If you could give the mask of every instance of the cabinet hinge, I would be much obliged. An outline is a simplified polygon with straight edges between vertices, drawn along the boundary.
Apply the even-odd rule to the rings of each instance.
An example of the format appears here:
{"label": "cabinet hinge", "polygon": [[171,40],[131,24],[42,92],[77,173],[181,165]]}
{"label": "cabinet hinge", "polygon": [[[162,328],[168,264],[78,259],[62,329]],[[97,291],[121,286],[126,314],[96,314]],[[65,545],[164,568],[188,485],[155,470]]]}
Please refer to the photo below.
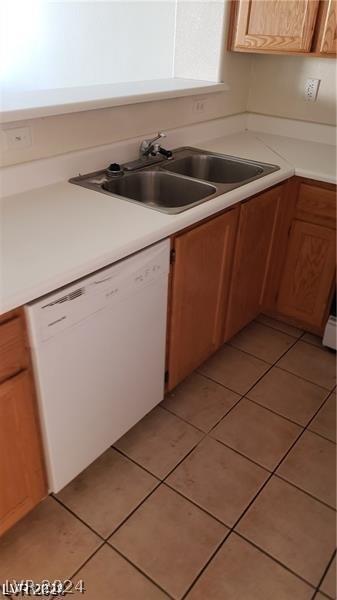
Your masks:
{"label": "cabinet hinge", "polygon": [[173,264],[175,261],[176,256],[176,252],[175,249],[171,249],[170,254],[170,264]]}
{"label": "cabinet hinge", "polygon": [[165,372],[164,379],[164,383],[167,384],[169,379],[169,372],[167,369]]}

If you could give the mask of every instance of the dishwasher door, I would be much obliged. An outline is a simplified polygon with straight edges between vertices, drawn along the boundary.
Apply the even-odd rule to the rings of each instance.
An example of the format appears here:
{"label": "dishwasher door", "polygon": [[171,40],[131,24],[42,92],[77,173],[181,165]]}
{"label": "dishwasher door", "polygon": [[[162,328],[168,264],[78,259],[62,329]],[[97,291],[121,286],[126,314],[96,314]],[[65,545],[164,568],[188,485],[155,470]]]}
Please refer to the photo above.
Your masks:
{"label": "dishwasher door", "polygon": [[162,400],[164,389],[166,323],[170,241],[164,241],[74,284],[27,305],[26,310],[38,398],[50,491],[57,492],[61,489]]}

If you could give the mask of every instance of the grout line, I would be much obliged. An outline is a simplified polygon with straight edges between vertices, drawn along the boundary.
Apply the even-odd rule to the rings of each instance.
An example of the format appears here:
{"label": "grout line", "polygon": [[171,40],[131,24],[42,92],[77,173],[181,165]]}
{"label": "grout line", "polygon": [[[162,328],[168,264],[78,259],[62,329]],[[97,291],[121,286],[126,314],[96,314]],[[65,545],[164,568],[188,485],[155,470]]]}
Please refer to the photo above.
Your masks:
{"label": "grout line", "polygon": [[[299,328],[296,329],[298,329],[302,332],[297,335],[292,334],[282,330],[278,328],[277,327],[259,320],[259,316],[255,318],[252,322],[255,322],[265,326],[265,327],[269,327],[269,328],[279,332],[279,333],[283,333],[298,340],[299,339],[304,335],[305,331]],[[282,323],[283,322],[277,321],[278,322]],[[262,314],[264,313],[259,313]]]}
{"label": "grout line", "polygon": [[324,390],[330,395],[334,389],[335,385],[331,388],[327,388],[320,385],[315,382],[286,369],[280,366],[279,366],[277,362],[274,366],[283,371],[289,373],[294,376],[307,382],[320,388]]}
{"label": "grout line", "polygon": [[162,479],[157,475],[155,475],[145,467],[139,463],[133,458],[120,449],[114,446],[111,446],[111,447],[125,458],[126,458],[132,462],[132,463],[141,468],[148,474],[155,478],[160,482],[162,482]]}
{"label": "grout line", "polygon": [[[164,593],[171,599],[174,600],[174,597],[166,590],[162,587],[144,571],[137,565],[134,563],[125,555],[119,549],[114,546],[108,541],[107,540],[107,545],[134,568],[142,575],[158,588]],[[114,600],[116,599],[111,599]]]}
{"label": "grout line", "polygon": [[134,516],[133,515],[156,490],[162,485],[162,481],[158,481],[156,485],[142,500],[121,522],[117,525],[107,537],[105,540],[108,544],[110,539],[110,538],[117,533],[130,517]]}
{"label": "grout line", "polygon": [[[258,401],[247,396],[243,397],[247,400],[248,400],[258,406],[267,410],[273,414],[280,417],[289,422],[299,427],[303,428],[306,426],[303,424],[298,423],[300,422],[295,421],[289,417],[277,412],[271,408],[267,406],[266,406]],[[327,399],[327,397],[325,397],[321,402],[319,409],[321,409],[325,403]],[[316,434],[319,435],[324,438],[325,437],[324,436],[320,434]]]}
{"label": "grout line", "polygon": [[249,461],[249,462],[262,469],[269,473],[273,473],[273,471],[271,468],[261,464],[247,455],[246,455],[235,448],[234,448],[222,440],[212,436],[208,436],[210,439],[217,442],[226,448],[230,450],[241,457]]}
{"label": "grout line", "polygon": [[159,406],[170,414],[176,417],[177,417],[186,424],[191,426],[198,430],[199,432],[204,434],[206,432],[203,430],[194,424],[193,424],[188,421],[183,417],[173,412],[173,411],[166,407],[161,405],[159,405]]}
{"label": "grout line", "polygon": [[175,493],[185,500],[191,503],[192,505],[206,514],[229,531],[231,531],[231,526],[223,521],[218,517],[217,517],[212,513],[200,504],[199,504],[194,500],[187,496],[182,492],[174,487],[171,483],[167,481],[162,481],[162,485],[168,488]]}
{"label": "grout line", "polygon": [[278,473],[274,473],[274,476],[279,479],[291,485],[311,498],[316,501],[323,505],[329,509],[334,511],[335,513],[337,510],[334,506],[328,504],[328,503],[309,492],[293,482],[287,479],[283,476]]}
{"label": "grout line", "polygon": [[[80,567],[75,570],[68,579],[63,581],[72,581],[79,571],[92,559],[105,544],[104,540],[87,558],[83,563],[81,563]],[[54,594],[47,596],[42,596],[47,600],[57,600],[63,598],[64,598],[64,594],[62,593],[55,596]],[[72,593],[74,592],[69,592]]]}
{"label": "grout line", "polygon": [[65,509],[73,516],[85,526],[93,533],[97,536],[104,542],[104,537],[95,530],[78,515],[69,507],[53,494],[49,496]]}
{"label": "grout line", "polygon": [[321,590],[320,591],[320,586],[321,586],[334,559],[336,555],[336,549],[335,549],[329,561],[327,566],[322,575],[316,588],[316,592],[315,596],[317,595],[318,591],[325,595],[327,598],[331,598],[326,593]]}
{"label": "grout line", "polygon": [[246,542],[251,545],[263,554],[271,559],[287,571],[289,572],[297,578],[301,580],[311,587],[315,592],[315,585],[303,577],[283,563],[278,559],[259,546],[250,539],[245,537],[245,535],[238,531],[234,531],[230,532],[237,535]]}

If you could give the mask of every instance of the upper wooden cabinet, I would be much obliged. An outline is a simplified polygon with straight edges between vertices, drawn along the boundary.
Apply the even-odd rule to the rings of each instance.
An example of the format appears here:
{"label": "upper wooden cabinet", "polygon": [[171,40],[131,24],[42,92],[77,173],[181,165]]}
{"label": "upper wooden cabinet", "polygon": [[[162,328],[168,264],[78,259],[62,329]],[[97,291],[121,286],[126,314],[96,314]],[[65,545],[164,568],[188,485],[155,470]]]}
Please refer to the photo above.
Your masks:
{"label": "upper wooden cabinet", "polygon": [[320,9],[318,17],[315,35],[315,46],[314,48],[315,52],[323,56],[335,56],[337,52],[337,0],[323,0],[320,5]]}
{"label": "upper wooden cabinet", "polygon": [[230,21],[229,42],[230,49],[243,52],[295,54],[311,54],[325,56],[333,56],[336,51],[336,0],[232,0],[232,13]]}

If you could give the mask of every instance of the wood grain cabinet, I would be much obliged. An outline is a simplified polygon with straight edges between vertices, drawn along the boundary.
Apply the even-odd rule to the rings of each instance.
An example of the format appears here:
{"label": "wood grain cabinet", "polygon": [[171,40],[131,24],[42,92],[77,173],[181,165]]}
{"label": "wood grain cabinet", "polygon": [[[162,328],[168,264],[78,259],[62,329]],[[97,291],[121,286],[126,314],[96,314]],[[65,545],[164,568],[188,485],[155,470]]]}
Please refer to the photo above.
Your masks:
{"label": "wood grain cabinet", "polygon": [[334,278],[336,249],[335,236],[335,230],[312,223],[308,223],[295,219],[292,224],[290,232],[283,274],[281,281],[277,307],[280,313],[298,320],[319,330],[323,325],[323,320],[328,307],[331,286]]}
{"label": "wood grain cabinet", "polygon": [[331,298],[335,284],[336,258],[336,190],[335,186],[327,184],[322,184],[309,180],[297,179],[294,191],[293,213],[290,218],[288,238],[284,250],[284,260],[279,283],[275,310],[278,315],[291,319],[306,330],[316,333],[322,333],[328,315]]}
{"label": "wood grain cabinet", "polygon": [[229,211],[177,236],[174,240],[174,249],[175,257],[173,265],[169,329],[168,376],[168,390],[173,388],[212,354],[222,344],[223,327],[233,260],[233,254],[238,218],[239,206]]}
{"label": "wood grain cabinet", "polygon": [[336,56],[337,52],[337,0],[322,0],[320,4],[320,8],[315,33],[314,50],[318,55],[331,57]]}
{"label": "wood grain cabinet", "polygon": [[29,367],[29,358],[26,351],[23,319],[20,313],[14,313],[0,318],[0,375],[1,379],[0,388],[0,535],[4,532],[36,505],[47,493],[43,459],[33,383]]}
{"label": "wood grain cabinet", "polygon": [[278,220],[279,208],[283,193],[283,186],[280,185],[257,196],[243,203],[241,207],[234,262],[225,327],[224,341],[228,340],[258,315],[262,311],[263,300],[270,268],[270,259]]}
{"label": "wood grain cabinet", "polygon": [[261,53],[302,54],[332,56],[336,54],[336,0],[233,0],[229,34],[229,48],[235,51]]}

